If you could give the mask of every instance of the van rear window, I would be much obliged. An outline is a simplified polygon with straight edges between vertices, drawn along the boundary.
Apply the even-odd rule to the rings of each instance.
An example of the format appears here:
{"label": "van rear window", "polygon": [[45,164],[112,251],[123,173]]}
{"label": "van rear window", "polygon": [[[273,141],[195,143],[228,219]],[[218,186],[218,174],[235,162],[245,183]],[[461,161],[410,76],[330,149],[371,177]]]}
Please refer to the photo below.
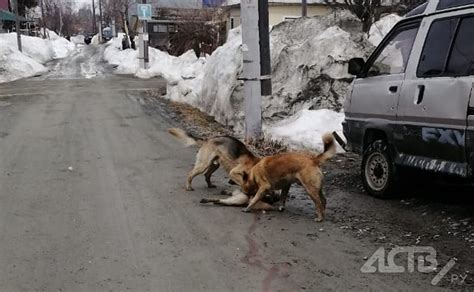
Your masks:
{"label": "van rear window", "polygon": [[463,76],[474,75],[474,43],[473,39],[474,33],[474,16],[469,16],[443,19],[433,22],[427,36],[417,71],[417,77]]}
{"label": "van rear window", "polygon": [[453,46],[451,55],[448,64],[446,72],[447,75],[454,75],[459,76],[474,75],[474,43],[473,39],[474,33],[474,17],[463,18],[462,20]]}
{"label": "van rear window", "polygon": [[441,10],[458,7],[471,4],[474,4],[474,0],[440,0],[437,7],[437,10]]}
{"label": "van rear window", "polygon": [[438,76],[443,75],[447,58],[453,38],[454,38],[458,20],[457,18],[452,18],[450,19],[444,19],[433,22],[428,34],[421,57],[417,73],[418,77],[429,77]]}

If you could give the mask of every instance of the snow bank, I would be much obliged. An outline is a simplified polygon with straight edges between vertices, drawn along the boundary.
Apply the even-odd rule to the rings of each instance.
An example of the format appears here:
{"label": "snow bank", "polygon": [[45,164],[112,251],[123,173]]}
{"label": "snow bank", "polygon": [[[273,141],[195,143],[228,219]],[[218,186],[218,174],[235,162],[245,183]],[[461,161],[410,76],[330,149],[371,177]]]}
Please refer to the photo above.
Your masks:
{"label": "snow bank", "polygon": [[117,66],[116,73],[121,74],[132,74],[140,78],[146,79],[159,76],[167,79],[168,94],[173,100],[190,103],[195,106],[199,106],[198,98],[200,96],[195,89],[202,87],[204,68],[207,61],[197,58],[194,52],[190,51],[178,57],[172,56],[165,52],[153,48],[149,48],[150,68],[145,70],[139,67],[138,50],[128,49],[122,51],[122,37],[119,36],[108,43],[107,47],[104,52],[104,59],[109,63]]}
{"label": "snow bank", "polygon": [[291,117],[275,124],[264,129],[265,134],[273,139],[282,140],[291,147],[302,149],[313,149],[320,152],[323,151],[322,135],[329,132],[337,131],[342,137],[342,123],[344,119],[344,114],[325,109],[319,110],[303,110]]}
{"label": "snow bank", "polygon": [[304,109],[316,109],[325,108],[340,111],[348,91],[352,76],[348,74],[348,61],[355,57],[367,57],[373,48],[362,32],[362,25],[356,17],[346,11],[338,11],[326,16],[303,19],[282,23],[274,27],[271,34],[273,97],[264,102],[265,109],[264,117],[277,119],[294,114]]}
{"label": "snow bank", "polygon": [[372,25],[369,32],[369,41],[375,46],[377,46],[390,31],[403,17],[400,16],[396,14],[390,14],[384,17],[383,17]]}
{"label": "snow bank", "polygon": [[29,77],[40,74],[46,73],[48,70],[47,68],[35,60],[16,50],[6,46],[0,43],[0,83],[13,81],[14,80]]}
{"label": "snow bank", "polygon": [[[347,65],[349,60],[354,57],[367,57],[373,48],[362,32],[362,26],[358,19],[349,13],[342,11],[337,11],[329,15],[310,18],[299,19],[277,25],[271,30],[271,51],[273,95],[262,100],[264,123],[268,124],[280,121],[299,112],[304,109],[330,109],[336,111],[341,111],[352,77],[347,72]],[[199,108],[214,116],[216,120],[239,131],[243,131],[243,83],[237,80],[242,71],[241,33],[239,29],[231,32],[227,42],[206,60],[204,83],[201,88],[194,88],[198,93],[201,89]]]}
{"label": "snow bank", "polygon": [[[342,109],[345,96],[348,92],[352,77],[347,72],[348,61],[354,57],[367,57],[374,47],[368,42],[366,34],[362,33],[362,25],[356,17],[346,11],[336,11],[328,15],[299,19],[274,26],[271,32],[271,51],[273,95],[262,100],[264,124],[267,133],[278,139],[284,139],[296,146],[311,148],[317,147],[321,142],[321,134],[327,131],[340,130],[343,114],[336,113]],[[238,132],[244,130],[243,117],[243,82],[237,79],[242,73],[242,44],[241,29],[231,30],[226,43],[205,59],[197,59],[191,51],[177,58],[156,50],[150,50],[152,68],[145,70],[138,69],[137,52],[132,50],[120,51],[121,39],[115,41],[107,48],[104,56],[107,61],[118,66],[117,72],[132,74],[142,78],[162,76],[167,80],[167,98],[190,104],[215,117],[220,123],[232,127]],[[335,123],[329,125],[327,120]],[[268,126],[276,123],[279,126]],[[299,134],[291,136],[291,132]]]}
{"label": "snow bank", "polygon": [[[130,49],[125,50],[121,50],[122,46],[122,38],[115,38],[107,44],[107,47],[104,51],[104,59],[111,64],[117,66],[116,73],[121,74],[136,74],[139,68],[138,57],[138,51]],[[98,37],[96,34],[93,38],[92,43],[94,43],[94,38],[98,41]]]}
{"label": "snow bank", "polygon": [[54,34],[52,40],[46,40],[41,38],[26,36],[22,36],[22,53],[17,50],[17,36],[13,33],[9,34],[0,34],[0,82],[5,82],[27,77],[34,76],[45,72],[48,70],[42,65],[52,60],[66,57],[75,50],[75,45],[71,43],[63,38],[58,37]]}

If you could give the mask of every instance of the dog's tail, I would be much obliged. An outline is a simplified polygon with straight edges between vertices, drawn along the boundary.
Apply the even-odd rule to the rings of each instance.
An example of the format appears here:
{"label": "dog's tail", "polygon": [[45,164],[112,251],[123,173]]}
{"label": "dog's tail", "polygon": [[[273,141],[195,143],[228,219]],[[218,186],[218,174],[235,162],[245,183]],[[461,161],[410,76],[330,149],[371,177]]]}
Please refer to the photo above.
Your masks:
{"label": "dog's tail", "polygon": [[172,128],[168,129],[168,131],[169,133],[183,143],[187,147],[193,146],[194,145],[198,145],[200,141],[197,140],[187,134],[184,130],[177,128]]}
{"label": "dog's tail", "polygon": [[331,158],[335,155],[337,150],[336,146],[335,139],[331,133],[325,133],[322,138],[324,145],[324,152],[320,154],[314,158],[315,162],[319,164],[320,165],[324,164],[327,160]]}

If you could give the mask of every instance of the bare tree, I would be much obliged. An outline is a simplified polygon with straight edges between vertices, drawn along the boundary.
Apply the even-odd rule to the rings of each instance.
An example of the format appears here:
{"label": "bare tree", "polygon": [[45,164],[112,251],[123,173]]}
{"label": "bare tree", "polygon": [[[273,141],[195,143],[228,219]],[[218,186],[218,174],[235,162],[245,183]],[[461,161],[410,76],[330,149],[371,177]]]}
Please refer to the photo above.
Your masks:
{"label": "bare tree", "polygon": [[218,46],[222,45],[225,40],[226,34],[226,23],[223,10],[219,9],[160,9],[159,14],[169,15],[173,18],[178,20],[176,30],[170,37],[170,53],[174,55],[180,55],[191,49],[193,49],[198,57],[204,54],[211,54]]}
{"label": "bare tree", "polygon": [[104,16],[103,17],[105,22],[111,23],[114,19],[117,24],[120,24],[123,30],[127,34],[129,34],[129,26],[128,22],[129,12],[129,7],[136,2],[134,0],[102,0],[102,6]]}
{"label": "bare tree", "polygon": [[80,30],[84,32],[93,32],[93,16],[91,8],[91,6],[87,5],[80,8],[77,13],[77,25],[79,29]]}
{"label": "bare tree", "polygon": [[61,35],[68,37],[73,35],[77,33],[80,29],[77,13],[71,7],[67,5],[63,5],[62,0],[44,0],[43,6],[44,8],[44,19],[42,20],[43,24],[49,29]]}
{"label": "bare tree", "polygon": [[329,0],[325,0],[326,4],[330,4],[334,7],[338,8],[347,9],[350,11],[360,19],[362,23],[364,32],[368,32],[370,28],[373,23],[380,19],[381,15],[385,13],[395,12],[399,10],[398,5],[383,5],[381,0],[347,0],[339,1]]}

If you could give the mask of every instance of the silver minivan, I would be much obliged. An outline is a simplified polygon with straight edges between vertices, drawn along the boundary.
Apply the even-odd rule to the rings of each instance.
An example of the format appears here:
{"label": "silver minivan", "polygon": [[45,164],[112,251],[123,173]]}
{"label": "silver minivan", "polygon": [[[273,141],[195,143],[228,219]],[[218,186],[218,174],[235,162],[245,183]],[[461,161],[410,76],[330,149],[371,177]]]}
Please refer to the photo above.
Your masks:
{"label": "silver minivan", "polygon": [[345,111],[346,116],[343,126],[349,150],[363,155],[361,170],[364,186],[370,194],[379,197],[386,197],[392,194],[397,181],[397,174],[401,166],[412,167],[429,171],[473,180],[474,152],[474,0],[432,0],[415,9],[393,28],[367,61],[357,58],[349,62],[349,73],[356,75],[350,95],[346,98]]}

